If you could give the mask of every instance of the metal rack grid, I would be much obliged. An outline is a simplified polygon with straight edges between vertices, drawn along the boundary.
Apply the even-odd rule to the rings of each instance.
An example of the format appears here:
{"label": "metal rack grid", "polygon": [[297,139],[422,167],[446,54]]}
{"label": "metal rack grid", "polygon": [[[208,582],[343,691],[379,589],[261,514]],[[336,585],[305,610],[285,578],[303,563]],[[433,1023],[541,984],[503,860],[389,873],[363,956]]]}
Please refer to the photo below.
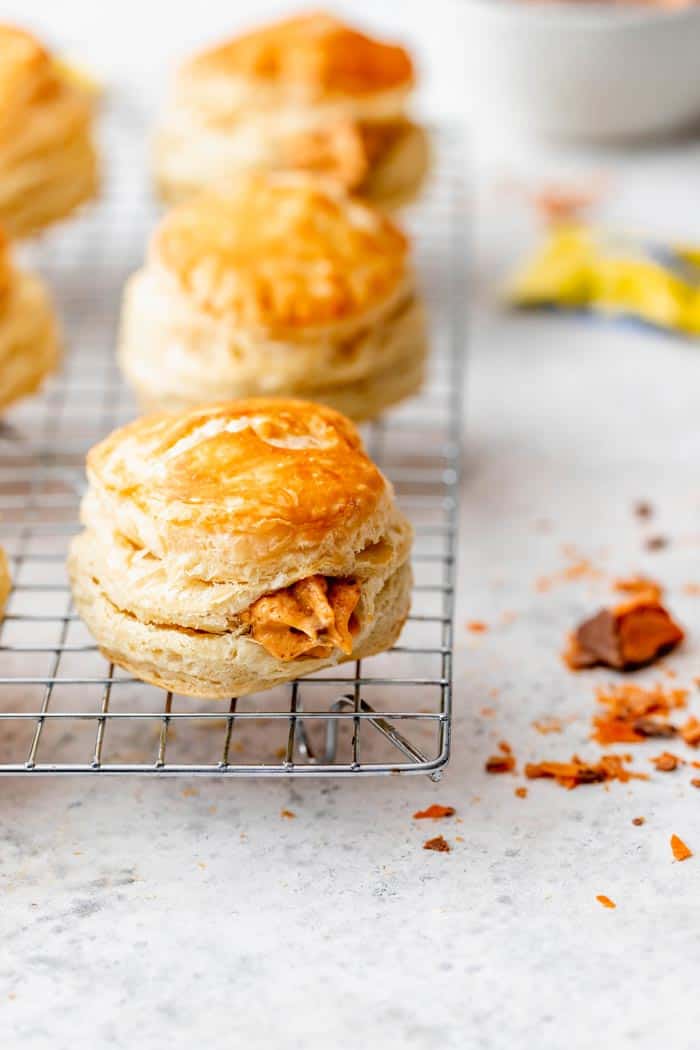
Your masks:
{"label": "metal rack grid", "polygon": [[145,239],[157,215],[145,184],[146,158],[134,157],[145,141],[140,121],[121,110],[107,115],[104,150],[110,179],[100,204],[24,251],[26,263],[40,270],[53,287],[63,319],[68,349],[62,373],[39,396],[18,406],[0,426],[0,540],[10,557],[14,586],[0,634],[0,774],[118,773],[244,776],[428,773],[436,780],[449,757],[455,565],[465,326],[466,209],[462,177],[463,155],[460,135],[443,130],[436,134],[437,171],[426,200],[408,220],[416,240],[420,272],[431,311],[433,353],[430,380],[423,394],[365,429],[367,448],[395,484],[399,501],[415,526],[413,607],[399,644],[387,654],[333,668],[272,691],[228,702],[193,700],[143,684],[104,659],[72,608],[64,567],[67,543],[76,530],[85,451],[98,439],[136,414],[129,392],[122,384],[113,355],[123,279],[142,261]]}

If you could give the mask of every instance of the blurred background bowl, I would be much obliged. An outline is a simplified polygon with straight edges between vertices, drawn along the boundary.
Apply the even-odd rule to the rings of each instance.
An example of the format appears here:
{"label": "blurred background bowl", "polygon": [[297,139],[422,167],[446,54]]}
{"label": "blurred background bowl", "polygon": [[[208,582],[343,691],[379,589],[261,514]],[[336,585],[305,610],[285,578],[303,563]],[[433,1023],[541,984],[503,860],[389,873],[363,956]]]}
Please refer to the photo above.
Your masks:
{"label": "blurred background bowl", "polygon": [[467,21],[468,75],[474,115],[478,123],[499,121],[503,128],[546,137],[593,142],[642,139],[700,124],[700,6],[677,10],[607,3],[541,3],[522,0],[469,0]]}

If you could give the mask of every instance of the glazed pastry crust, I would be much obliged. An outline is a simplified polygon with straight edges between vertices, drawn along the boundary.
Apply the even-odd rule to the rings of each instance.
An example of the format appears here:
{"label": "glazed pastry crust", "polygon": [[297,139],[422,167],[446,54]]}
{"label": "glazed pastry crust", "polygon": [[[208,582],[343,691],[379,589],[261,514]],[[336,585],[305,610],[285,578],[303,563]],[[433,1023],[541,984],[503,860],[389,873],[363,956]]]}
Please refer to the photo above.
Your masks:
{"label": "glazed pastry crust", "polygon": [[0,238],[0,411],[22,397],[32,394],[40,387],[46,376],[55,370],[60,356],[60,336],[52,302],[44,285],[36,276],[14,269],[4,242]]}
{"label": "glazed pastry crust", "polygon": [[406,276],[409,244],[401,231],[383,215],[349,199],[332,185],[302,176],[249,176],[238,181],[225,192],[206,192],[169,213],[155,232],[150,248],[149,266],[164,270],[182,293],[204,313],[267,332],[287,332],[349,319],[387,300]]}
{"label": "glazed pastry crust", "polygon": [[0,25],[0,224],[13,236],[25,236],[67,215],[97,191],[97,161],[92,139],[92,106],[89,94],[67,80],[46,50],[29,34],[10,26]]}
{"label": "glazed pastry crust", "polygon": [[[354,426],[333,410],[304,402],[257,399],[214,406],[182,416],[154,416],[127,426],[93,449],[88,458],[89,489],[82,503],[83,532],[73,540],[68,564],[77,608],[107,656],[144,679],[197,696],[224,696],[262,689],[349,658],[356,659],[391,645],[408,613],[412,529],[395,504],[390,485],[366,456]],[[277,659],[250,633],[254,603],[311,577],[352,582],[355,599],[351,652],[336,647],[323,656]]]}
{"label": "glazed pastry crust", "polygon": [[[343,563],[346,554],[380,540],[393,509],[393,494],[388,482],[364,452],[358,433],[349,421],[335,411],[312,403],[261,398],[211,405],[180,416],[159,415],[143,418],[113,433],[88,453],[87,470],[92,492],[83,513],[88,523],[101,515],[130,542],[172,562],[172,567],[206,580],[231,579],[259,583],[265,591]],[[91,509],[94,498],[100,511]]]}
{"label": "glazed pastry crust", "polygon": [[286,97],[315,102],[339,96],[359,97],[412,86],[415,75],[410,57],[404,48],[373,39],[326,14],[318,13],[292,18],[243,35],[207,50],[194,57],[183,69],[183,77],[191,83],[209,84],[219,78],[240,78],[261,89],[275,88]]}

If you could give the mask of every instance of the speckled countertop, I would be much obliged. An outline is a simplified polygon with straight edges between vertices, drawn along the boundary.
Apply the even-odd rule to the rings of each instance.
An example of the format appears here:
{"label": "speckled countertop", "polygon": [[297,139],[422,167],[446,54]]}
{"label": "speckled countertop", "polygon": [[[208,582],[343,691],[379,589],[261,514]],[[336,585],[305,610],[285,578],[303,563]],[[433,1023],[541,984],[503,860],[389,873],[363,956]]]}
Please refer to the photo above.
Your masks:
{"label": "speckled countertop", "polygon": [[[0,820],[0,1020],[3,1046],[37,1049],[223,1046],[296,1050],[382,1047],[577,1050],[599,1043],[617,1050],[695,1047],[700,1013],[696,979],[700,960],[700,798],[686,770],[637,783],[565,791],[548,782],[531,783],[526,800],[514,796],[521,778],[485,776],[483,760],[505,736],[519,760],[597,753],[587,738],[595,685],[609,679],[604,671],[572,676],[558,660],[565,630],[610,595],[606,577],[643,570],[664,582],[671,607],[688,629],[688,643],[665,663],[686,686],[700,671],[700,599],[684,592],[683,583],[700,581],[700,353],[693,347],[637,330],[548,317],[508,317],[493,306],[498,281],[531,232],[515,197],[494,188],[502,175],[592,165],[592,159],[519,154],[517,165],[495,144],[479,160],[466,465],[463,493],[453,760],[440,785],[418,778],[307,782],[4,779]],[[700,239],[697,199],[700,147],[674,144],[664,150],[594,158],[615,176],[606,218],[611,224]],[[602,573],[536,587],[568,564],[571,546]],[[429,827],[410,816],[433,801],[454,805],[458,817]],[[673,863],[668,840],[675,831],[698,853],[685,864]],[[551,714],[566,721],[562,735],[539,736],[530,723]],[[450,853],[425,852],[421,843],[439,829],[453,846]],[[652,522],[640,523],[631,509],[642,498],[657,508]],[[650,532],[663,533],[671,542],[656,554],[643,549]],[[648,770],[653,743],[635,750],[635,766]],[[490,628],[477,636],[460,626],[475,618]],[[595,895],[611,896],[618,908],[603,910]]]}

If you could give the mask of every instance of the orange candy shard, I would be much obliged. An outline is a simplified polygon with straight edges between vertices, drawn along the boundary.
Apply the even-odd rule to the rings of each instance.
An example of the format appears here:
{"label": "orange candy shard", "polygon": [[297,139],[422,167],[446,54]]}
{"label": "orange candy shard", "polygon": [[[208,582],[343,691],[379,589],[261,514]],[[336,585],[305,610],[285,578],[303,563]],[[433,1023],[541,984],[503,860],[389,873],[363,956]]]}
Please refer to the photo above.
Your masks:
{"label": "orange candy shard", "polygon": [[670,843],[674,858],[677,861],[685,861],[694,855],[689,848],[677,835],[673,834],[670,839]]}
{"label": "orange candy shard", "polygon": [[646,591],[611,609],[603,609],[580,625],[571,636],[564,658],[570,669],[577,670],[602,665],[621,670],[632,670],[650,664],[676,647],[684,639],[684,632],[654,595]]}
{"label": "orange candy shard", "polygon": [[687,689],[666,689],[658,683],[650,687],[626,684],[598,689],[597,701],[607,709],[605,715],[594,715],[592,739],[605,746],[614,743],[638,743],[650,737],[668,737],[676,735],[677,729],[667,719],[672,711],[687,706]]}
{"label": "orange candy shard", "polygon": [[559,785],[571,790],[582,784],[597,783],[613,780],[627,782],[632,779],[646,780],[648,775],[629,770],[625,766],[626,756],[609,754],[601,756],[597,763],[586,763],[575,754],[569,762],[552,762],[528,763],[525,767],[525,775],[530,779],[546,778],[555,780]]}
{"label": "orange candy shard", "polygon": [[424,810],[415,812],[412,819],[440,819],[452,816],[456,811],[454,807],[437,804],[432,804]]}
{"label": "orange candy shard", "polygon": [[426,841],[423,845],[423,849],[441,852],[449,852],[451,848],[449,844],[441,834],[435,837]]}

